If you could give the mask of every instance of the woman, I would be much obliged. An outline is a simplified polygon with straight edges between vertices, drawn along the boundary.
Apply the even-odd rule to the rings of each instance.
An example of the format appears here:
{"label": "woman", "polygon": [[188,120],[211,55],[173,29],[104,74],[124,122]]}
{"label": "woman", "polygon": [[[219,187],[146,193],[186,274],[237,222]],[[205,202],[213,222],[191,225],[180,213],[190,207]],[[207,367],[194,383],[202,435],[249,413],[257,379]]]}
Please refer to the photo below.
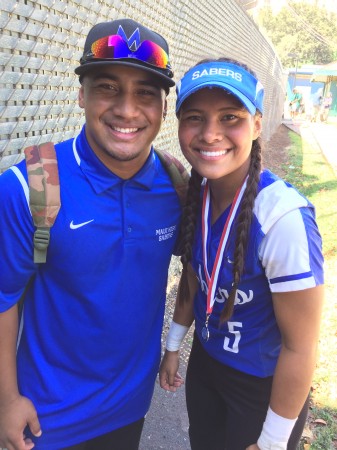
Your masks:
{"label": "woman", "polygon": [[176,110],[179,121],[179,138],[182,151],[192,168],[187,204],[184,214],[182,234],[184,238],[182,259],[183,269],[178,298],[160,371],[160,383],[164,389],[174,391],[183,383],[178,371],[180,343],[195,318],[195,334],[186,377],[186,395],[190,426],[189,431],[192,450],[295,450],[301,436],[308,408],[308,397],[315,361],[323,295],[323,259],[321,251],[321,238],[315,221],[313,205],[293,187],[266,169],[261,172],[261,134],[263,105],[263,86],[246,66],[231,60],[222,59],[215,61],[202,61],[187,72],[178,85]]}

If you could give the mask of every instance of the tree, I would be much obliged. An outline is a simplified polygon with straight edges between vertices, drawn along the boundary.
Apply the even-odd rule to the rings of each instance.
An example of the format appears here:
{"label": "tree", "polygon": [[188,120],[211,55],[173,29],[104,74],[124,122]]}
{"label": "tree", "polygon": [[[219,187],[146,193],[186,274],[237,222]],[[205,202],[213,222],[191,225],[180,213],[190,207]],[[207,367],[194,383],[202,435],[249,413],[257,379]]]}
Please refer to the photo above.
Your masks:
{"label": "tree", "polygon": [[294,59],[301,64],[326,64],[337,59],[337,14],[331,13],[322,8],[318,8],[304,2],[298,3],[289,3],[282,8],[278,14],[274,15],[269,7],[263,8],[258,15],[257,23],[273,44],[283,65],[288,67],[294,64]]}

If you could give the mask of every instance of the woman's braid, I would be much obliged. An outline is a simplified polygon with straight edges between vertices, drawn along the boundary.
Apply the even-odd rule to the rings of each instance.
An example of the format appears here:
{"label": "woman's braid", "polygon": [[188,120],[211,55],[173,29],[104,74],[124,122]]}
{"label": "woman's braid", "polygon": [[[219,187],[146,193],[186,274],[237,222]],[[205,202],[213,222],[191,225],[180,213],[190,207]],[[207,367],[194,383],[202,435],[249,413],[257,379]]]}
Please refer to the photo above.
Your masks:
{"label": "woman's braid", "polygon": [[247,248],[253,212],[254,202],[256,198],[262,163],[261,152],[261,145],[260,138],[257,138],[252,145],[250,166],[249,169],[246,189],[241,202],[239,214],[236,223],[236,235],[233,270],[233,284],[228,298],[222,311],[220,319],[220,324],[221,324],[229,320],[233,313],[237,290],[244,268],[245,253]]}
{"label": "woman's braid", "polygon": [[187,273],[187,267],[192,258],[192,250],[198,213],[200,208],[200,195],[202,178],[193,168],[191,171],[191,177],[189,181],[186,204],[183,211],[181,230],[182,239],[181,244],[182,253],[181,260],[183,268],[180,284],[179,298],[182,303],[189,298],[189,289]]}

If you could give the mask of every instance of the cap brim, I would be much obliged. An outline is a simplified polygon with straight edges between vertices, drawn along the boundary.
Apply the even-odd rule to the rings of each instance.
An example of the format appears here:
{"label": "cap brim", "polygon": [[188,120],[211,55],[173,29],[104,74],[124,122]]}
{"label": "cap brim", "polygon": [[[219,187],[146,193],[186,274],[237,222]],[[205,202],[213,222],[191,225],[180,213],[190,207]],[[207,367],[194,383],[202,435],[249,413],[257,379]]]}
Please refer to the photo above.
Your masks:
{"label": "cap brim", "polygon": [[159,72],[157,69],[135,62],[130,62],[126,60],[116,61],[97,61],[86,64],[81,65],[75,68],[75,73],[80,76],[82,76],[87,72],[95,70],[95,68],[105,66],[121,65],[128,66],[141,69],[152,74],[161,81],[162,81],[165,87],[172,87],[176,85],[173,79],[163,73]]}
{"label": "cap brim", "polygon": [[256,106],[242,93],[234,87],[224,82],[216,81],[204,81],[206,82],[201,82],[185,92],[183,96],[179,100],[176,106],[176,112],[178,112],[186,98],[198,91],[204,88],[219,88],[228,92],[237,98],[249,112],[250,114],[254,115],[256,112]]}

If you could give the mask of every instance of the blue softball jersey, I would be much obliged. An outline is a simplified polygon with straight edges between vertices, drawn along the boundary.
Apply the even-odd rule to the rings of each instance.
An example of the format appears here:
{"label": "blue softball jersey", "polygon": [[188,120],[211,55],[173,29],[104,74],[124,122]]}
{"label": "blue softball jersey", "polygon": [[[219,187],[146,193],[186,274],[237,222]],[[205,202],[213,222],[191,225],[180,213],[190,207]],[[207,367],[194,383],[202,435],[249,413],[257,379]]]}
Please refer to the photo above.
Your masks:
{"label": "blue softball jersey", "polygon": [[[280,350],[281,340],[273,309],[272,292],[286,292],[307,289],[323,283],[323,261],[321,239],[315,219],[314,206],[292,186],[265,169],[261,174],[258,193],[255,202],[248,246],[245,260],[244,273],[239,284],[232,318],[219,328],[219,318],[232,286],[235,243],[235,223],[225,249],[215,293],[214,307],[208,323],[210,338],[206,342],[202,336],[202,330],[205,325],[207,286],[203,263],[201,228],[201,223],[198,224],[193,255],[193,266],[199,281],[199,287],[195,300],[195,319],[196,331],[203,346],[212,357],[224,364],[241,371],[255,376],[262,377],[273,375]],[[207,247],[208,257],[208,272],[211,273],[223,228],[229,213],[229,207],[210,228]]]}
{"label": "blue softball jersey", "polygon": [[0,312],[5,311],[18,301],[29,279],[34,275],[34,280],[26,296],[17,352],[18,380],[20,393],[31,399],[37,410],[43,433],[40,438],[33,438],[37,449],[54,450],[93,438],[143,418],[149,408],[161,354],[161,337],[169,263],[176,244],[181,214],[179,199],[167,173],[152,149],[147,161],[140,171],[129,180],[123,180],[111,173],[99,160],[89,146],[83,129],[77,138],[56,145],[58,159],[62,206],[52,229],[46,264],[38,266],[33,263],[33,239],[34,227],[27,200],[28,191],[25,161],[0,176],[0,261]]}

